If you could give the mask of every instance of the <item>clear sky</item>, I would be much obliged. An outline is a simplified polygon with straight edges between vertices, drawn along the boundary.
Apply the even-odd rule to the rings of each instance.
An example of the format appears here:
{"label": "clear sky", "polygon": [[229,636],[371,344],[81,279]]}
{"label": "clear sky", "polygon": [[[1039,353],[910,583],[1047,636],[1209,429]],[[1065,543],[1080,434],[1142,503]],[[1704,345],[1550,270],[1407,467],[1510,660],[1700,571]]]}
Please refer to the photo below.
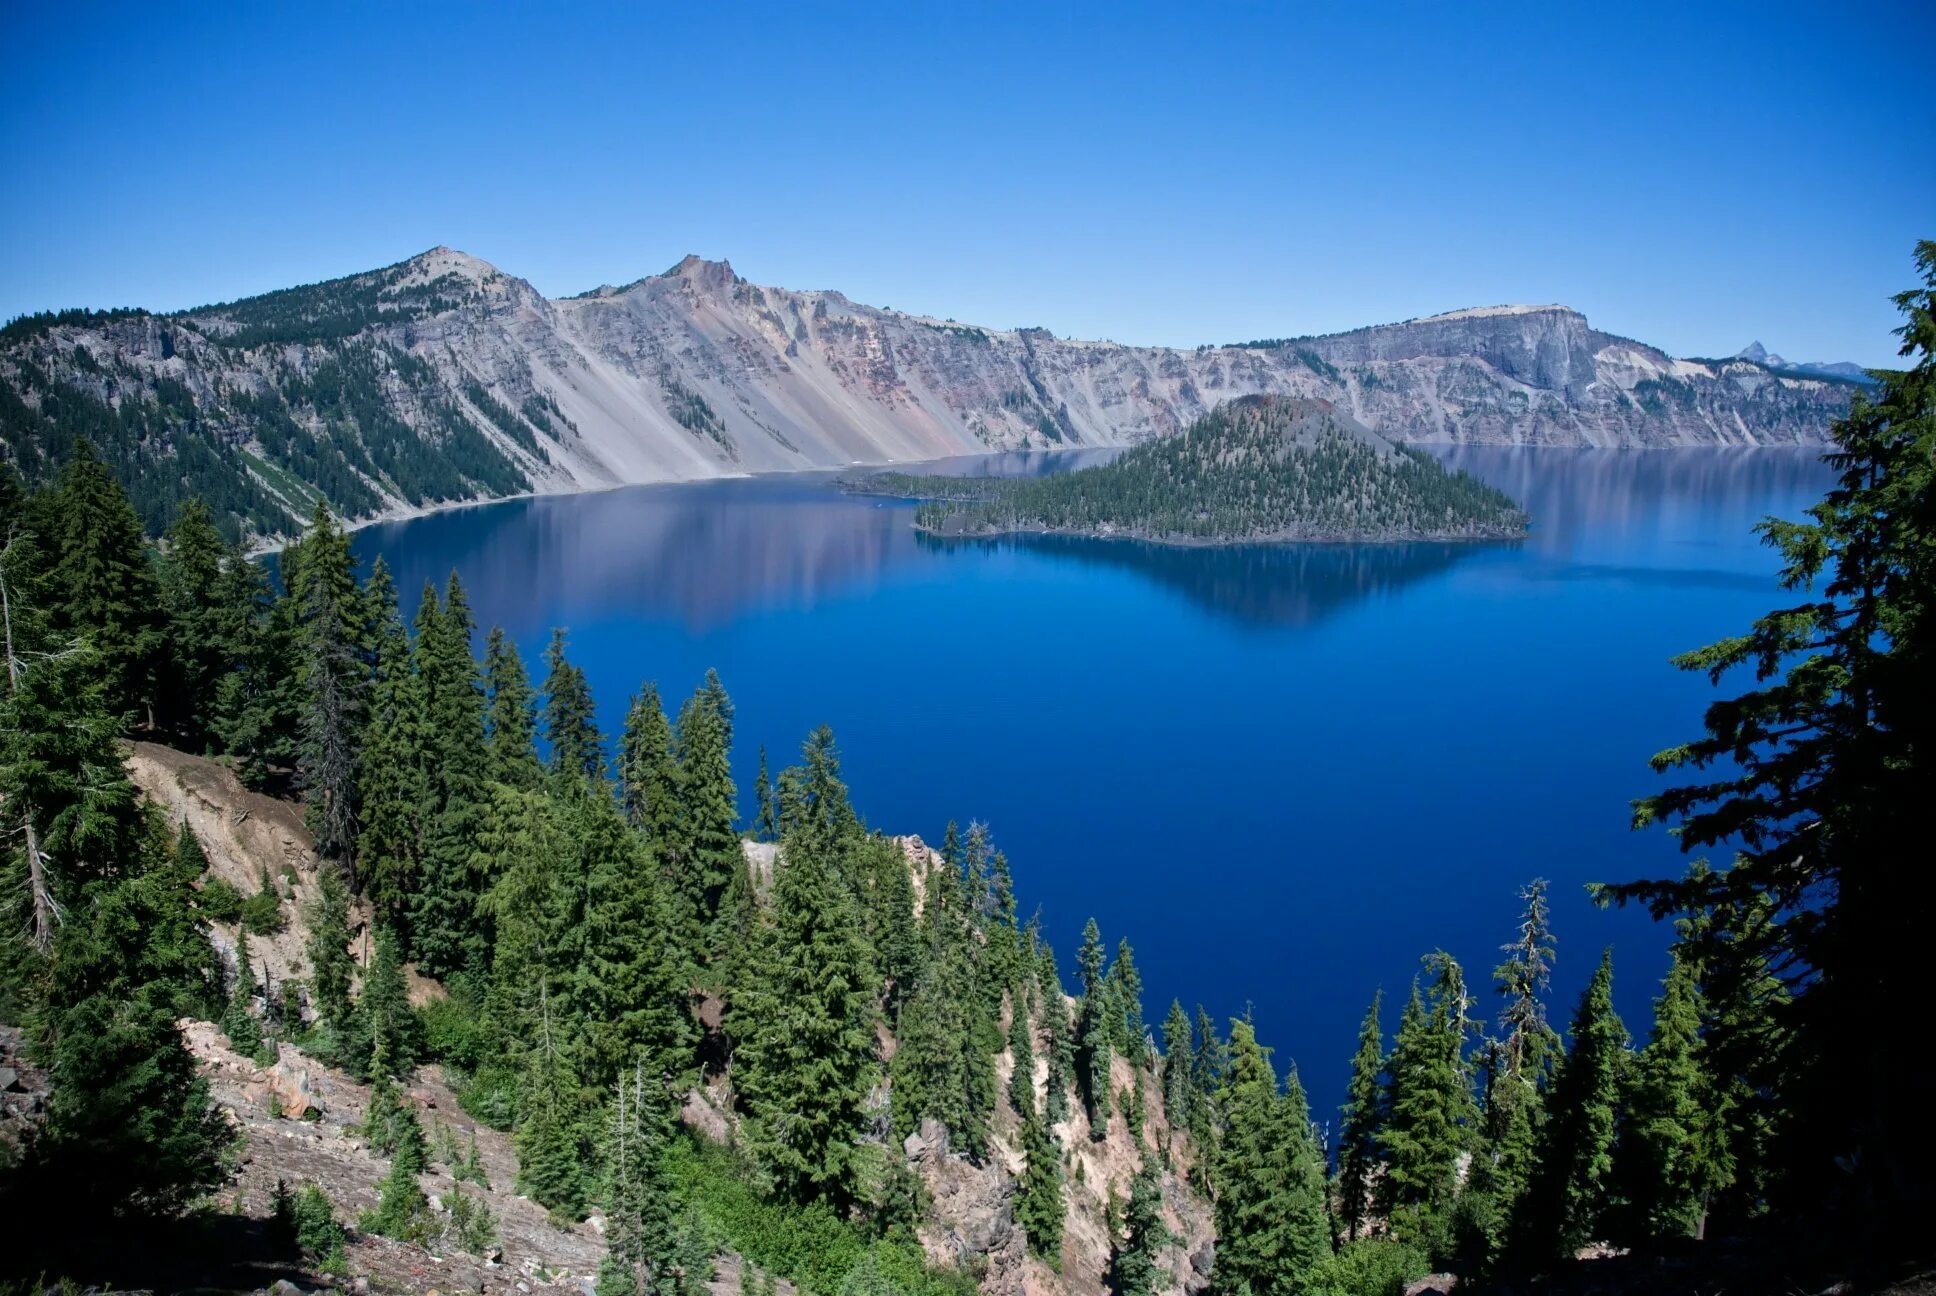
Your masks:
{"label": "clear sky", "polygon": [[556,295],[662,270],[687,252],[728,259],[750,279],[990,325],[1043,325],[1062,335],[1178,345],[1326,331],[1480,304],[1564,301],[1602,327],[1688,354],[1728,353],[1758,338],[1792,360],[1890,361],[1891,292],[1907,286],[1912,241],[1936,236],[1936,97],[1928,93],[1936,4],[1466,5],[775,5],[93,5],[0,0],[1,315],[72,305],[178,308],[389,264],[441,242],[476,254]]}

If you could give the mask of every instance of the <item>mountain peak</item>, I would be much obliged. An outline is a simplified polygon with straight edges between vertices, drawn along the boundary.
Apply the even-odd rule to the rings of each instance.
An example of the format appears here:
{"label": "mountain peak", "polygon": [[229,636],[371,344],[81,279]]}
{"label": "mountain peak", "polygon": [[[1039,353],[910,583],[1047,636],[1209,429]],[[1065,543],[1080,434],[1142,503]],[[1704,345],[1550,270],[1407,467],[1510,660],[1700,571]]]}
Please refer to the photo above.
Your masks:
{"label": "mountain peak", "polygon": [[711,260],[690,252],[668,271],[664,277],[678,277],[694,280],[714,281],[723,279],[728,282],[736,281],[737,276],[727,259]]}
{"label": "mountain peak", "polygon": [[1747,360],[1756,363],[1766,363],[1770,352],[1757,340],[1735,353],[1735,358]]}
{"label": "mountain peak", "polygon": [[432,278],[447,274],[456,274],[474,281],[480,281],[500,273],[496,267],[480,258],[445,245],[439,245],[408,259],[404,264]]}

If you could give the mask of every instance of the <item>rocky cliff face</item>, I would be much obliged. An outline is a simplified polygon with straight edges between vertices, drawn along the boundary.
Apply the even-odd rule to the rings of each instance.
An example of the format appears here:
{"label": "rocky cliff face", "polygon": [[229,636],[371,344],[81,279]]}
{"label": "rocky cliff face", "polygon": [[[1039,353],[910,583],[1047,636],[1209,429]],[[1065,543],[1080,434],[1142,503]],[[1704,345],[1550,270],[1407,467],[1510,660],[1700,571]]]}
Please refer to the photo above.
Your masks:
{"label": "rocky cliff face", "polygon": [[1835,380],[1776,373],[1747,359],[1695,363],[1591,328],[1580,314],[1560,306],[1482,308],[1330,336],[1188,350],[1061,340],[1044,331],[985,329],[860,305],[838,293],[760,287],[725,264],[688,257],[664,274],[558,301],[466,254],[441,248],[378,272],[171,316],[74,312],[16,320],[0,334],[0,429],[9,457],[37,477],[89,436],[128,482],[151,525],[160,525],[180,495],[196,491],[258,531],[286,530],[322,494],[351,516],[404,512],[458,500],[753,472],[914,461],[994,450],[1131,443],[1175,431],[1225,399],[1263,393],[1323,397],[1391,440],[1620,446],[1819,442],[1852,388]]}

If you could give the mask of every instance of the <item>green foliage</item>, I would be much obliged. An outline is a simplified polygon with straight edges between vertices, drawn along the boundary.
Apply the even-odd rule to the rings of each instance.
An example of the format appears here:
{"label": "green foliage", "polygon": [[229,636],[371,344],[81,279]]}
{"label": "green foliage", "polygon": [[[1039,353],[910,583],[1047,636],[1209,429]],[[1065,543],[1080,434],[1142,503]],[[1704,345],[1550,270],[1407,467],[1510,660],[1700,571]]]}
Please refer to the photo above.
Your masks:
{"label": "green foliage", "polygon": [[1037,531],[1111,535],[1189,543],[1289,539],[1379,539],[1397,536],[1452,538],[1512,538],[1523,534],[1527,518],[1508,497],[1464,472],[1449,472],[1428,457],[1403,447],[1384,449],[1345,430],[1327,408],[1295,400],[1255,397],[1226,403],[1178,434],[1148,441],[1107,465],[1036,478],[955,478],[888,473],[847,482],[848,489],[934,501],[916,510],[916,525],[934,533],[961,536]]}
{"label": "green foliage", "polygon": [[1026,1235],[1030,1251],[1059,1270],[1066,1209],[1063,1188],[1064,1181],[1059,1151],[1041,1117],[1031,1109],[1022,1117],[1021,1146],[1024,1163],[1015,1209],[1016,1222]]}
{"label": "green foliage", "polygon": [[1835,1208],[1846,1232],[1870,1239],[1879,1254],[1897,1252],[1928,1218],[1930,1165],[1936,1161],[1936,1063],[1898,1047],[1902,1023],[1920,1019],[1925,917],[1936,908],[1936,874],[1921,864],[1936,715],[1928,683],[1936,655],[1932,495],[1936,493],[1936,242],[1922,241],[1914,250],[1918,285],[1896,296],[1905,370],[1876,372],[1876,390],[1853,392],[1849,415],[1831,428],[1836,485],[1799,521],[1768,518],[1758,532],[1782,558],[1781,586],[1794,597],[1738,634],[1678,657],[1674,664],[1719,682],[1744,671],[1754,676],[1747,690],[1709,706],[1701,736],[1654,755],[1656,772],[1686,771],[1692,780],[1636,802],[1635,823],[1668,823],[1684,850],[1739,846],[1731,867],[1606,888],[1605,898],[1646,903],[1657,917],[1717,918],[1745,945],[1735,963],[1779,975],[1794,992],[1777,1016],[1807,1074],[1786,1095],[1795,1118],[1780,1146],[1782,1189],[1797,1210]]}
{"label": "green foliage", "polygon": [[1087,923],[1077,961],[1083,991],[1077,1015],[1075,1062],[1079,1089],[1091,1129],[1091,1138],[1105,1138],[1112,1105],[1111,1073],[1115,1022],[1121,1014],[1113,1013],[1105,979],[1103,946],[1097,922],[1092,918]]}
{"label": "green foliage", "polygon": [[604,775],[604,754],[596,727],[595,710],[586,676],[565,657],[566,637],[563,629],[555,629],[544,656],[549,671],[544,686],[544,732],[551,749],[550,768],[595,783]]}
{"label": "green foliage", "polygon": [[1117,1296],[1153,1296],[1162,1275],[1156,1264],[1157,1253],[1173,1240],[1161,1219],[1161,1179],[1153,1160],[1146,1155],[1131,1184],[1131,1193],[1123,1213],[1122,1228],[1112,1239],[1109,1278],[1111,1289]]}
{"label": "green foliage", "polygon": [[284,925],[281,909],[281,899],[275,883],[264,868],[260,874],[257,890],[241,902],[239,917],[242,926],[250,935],[267,936],[280,932]]}
{"label": "green foliage", "polygon": [[1652,1036],[1629,1070],[1625,1097],[1620,1110],[1621,1129],[1616,1166],[1631,1219],[1628,1226],[1644,1238],[1673,1239],[1694,1236],[1701,1230],[1706,1202],[1729,1179],[1715,1122],[1716,1105],[1700,1033],[1702,1007],[1694,967],[1677,953],[1656,1004]]}
{"label": "green foliage", "polygon": [[1571,1048],[1560,1066],[1546,1122],[1540,1134],[1535,1169],[1510,1244],[1522,1262],[1537,1263],[1570,1256],[1594,1237],[1608,1207],[1616,1121],[1628,1035],[1612,1006],[1612,962],[1608,950],[1583,996],[1571,1026]]}
{"label": "green foliage", "polygon": [[838,1292],[857,1269],[885,1279],[893,1291],[911,1296],[969,1296],[977,1287],[968,1274],[928,1270],[919,1244],[911,1240],[873,1237],[861,1222],[845,1217],[823,1200],[802,1203],[783,1195],[765,1195],[755,1186],[756,1172],[724,1148],[684,1138],[672,1140],[665,1161],[677,1198],[691,1207],[731,1248],[762,1269],[814,1292]]}
{"label": "green foliage", "polygon": [[345,1238],[343,1229],[335,1216],[333,1205],[326,1193],[316,1183],[306,1183],[294,1194],[291,1212],[291,1218],[296,1244],[309,1256],[317,1260],[325,1260],[333,1256],[339,1258]]}
{"label": "green foliage", "polygon": [[1421,995],[1415,982],[1387,1063],[1386,1121],[1381,1140],[1386,1152],[1386,1172],[1379,1186],[1380,1203],[1397,1228],[1413,1239],[1437,1245],[1443,1237],[1458,1190],[1460,1159],[1477,1149],[1479,1115],[1472,1094],[1472,1076],[1465,1052],[1466,1035],[1476,1029],[1469,1017],[1470,1002],[1459,965],[1441,951],[1424,960],[1430,979],[1427,994]]}
{"label": "green foliage", "polygon": [[1308,1270],[1299,1288],[1300,1296],[1402,1296],[1409,1284],[1432,1271],[1430,1255],[1417,1247],[1385,1236],[1349,1241],[1333,1254],[1322,1258]]}
{"label": "green foliage", "polygon": [[199,906],[210,921],[228,924],[240,922],[243,914],[243,898],[238,890],[227,879],[219,877],[209,877],[199,891]]}
{"label": "green foliage", "polygon": [[1376,994],[1362,1024],[1343,1109],[1337,1153],[1338,1215],[1348,1239],[1357,1239],[1371,1210],[1374,1181],[1381,1159],[1379,1133],[1386,1120],[1385,1093],[1381,1080],[1385,1062],[1380,1014],[1383,992]]}
{"label": "green foliage", "polygon": [[1322,1157],[1310,1129],[1308,1107],[1294,1077],[1290,1092],[1281,1094],[1266,1051],[1257,1043],[1251,1023],[1237,1020],[1232,1026],[1229,1063],[1220,1102],[1225,1128],[1217,1149],[1215,1214],[1219,1243],[1216,1271],[1221,1289],[1252,1292],[1256,1296],[1296,1292],[1305,1274],[1331,1250]]}
{"label": "green foliage", "polygon": [[870,950],[854,903],[809,816],[788,831],[774,885],[769,928],[756,938],[757,962],[746,979],[746,990],[730,1008],[729,1026],[737,1036],[736,1077],[748,1119],[746,1144],[778,1185],[796,1199],[846,1204],[856,1197],[854,1140],[875,1075],[876,980]]}

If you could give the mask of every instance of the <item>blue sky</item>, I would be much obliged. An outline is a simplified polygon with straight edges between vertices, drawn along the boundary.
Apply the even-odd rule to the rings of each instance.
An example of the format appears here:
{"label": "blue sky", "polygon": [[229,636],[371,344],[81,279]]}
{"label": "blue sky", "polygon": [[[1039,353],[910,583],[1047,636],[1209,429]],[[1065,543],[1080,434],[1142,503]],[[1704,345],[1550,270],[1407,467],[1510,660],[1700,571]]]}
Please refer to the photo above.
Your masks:
{"label": "blue sky", "polygon": [[1477,304],[1564,301],[1604,327],[1686,354],[1729,352],[1757,338],[1792,359],[1890,360],[1891,292],[1908,285],[1911,242],[1936,235],[1936,109],[1922,67],[1936,42],[1936,7],[1450,5],[705,5],[87,6],[0,1],[0,134],[11,200],[0,206],[0,315],[70,305],[178,308],[384,265],[441,242],[473,252],[557,295],[659,271],[687,252],[729,259],[749,278],[989,325],[1044,325],[1063,335],[1172,345],[1326,331]]}

